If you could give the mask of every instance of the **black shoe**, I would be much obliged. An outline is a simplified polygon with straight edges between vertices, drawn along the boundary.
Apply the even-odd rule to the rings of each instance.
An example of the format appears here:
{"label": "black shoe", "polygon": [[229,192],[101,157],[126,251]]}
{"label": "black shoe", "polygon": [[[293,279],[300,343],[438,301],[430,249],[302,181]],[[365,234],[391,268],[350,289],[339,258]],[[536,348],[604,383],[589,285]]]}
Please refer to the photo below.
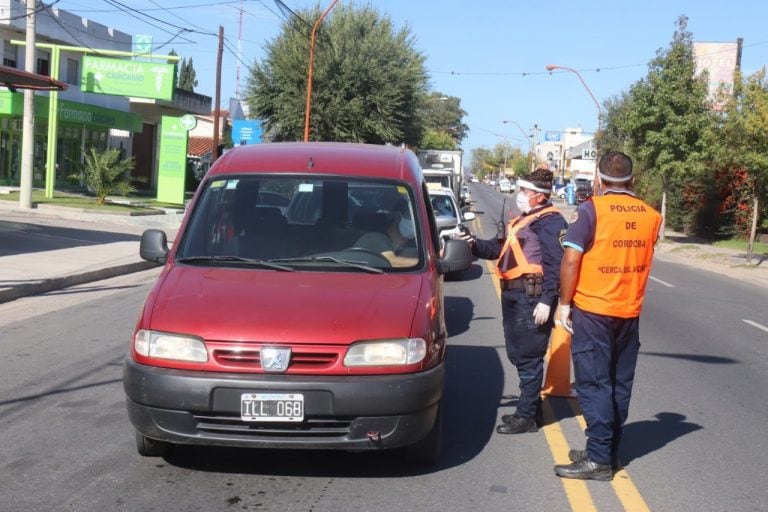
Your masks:
{"label": "black shoe", "polygon": [[555,465],[554,470],[556,475],[563,478],[586,480],[611,481],[613,478],[613,472],[610,464],[599,464],[586,458],[586,459],[567,465]]}
{"label": "black shoe", "polygon": [[587,459],[586,450],[581,450],[571,449],[568,453],[568,457],[571,462],[580,462]]}
{"label": "black shoe", "polygon": [[[581,450],[571,449],[568,453],[568,457],[571,462],[580,462],[588,459],[587,455],[586,450]],[[614,470],[620,469],[622,466],[617,455],[613,454],[611,457],[611,465]]]}
{"label": "black shoe", "polygon": [[501,434],[516,434],[537,432],[538,428],[533,418],[524,418],[513,414],[511,415],[504,415],[502,418],[502,424],[497,426],[496,431]]}

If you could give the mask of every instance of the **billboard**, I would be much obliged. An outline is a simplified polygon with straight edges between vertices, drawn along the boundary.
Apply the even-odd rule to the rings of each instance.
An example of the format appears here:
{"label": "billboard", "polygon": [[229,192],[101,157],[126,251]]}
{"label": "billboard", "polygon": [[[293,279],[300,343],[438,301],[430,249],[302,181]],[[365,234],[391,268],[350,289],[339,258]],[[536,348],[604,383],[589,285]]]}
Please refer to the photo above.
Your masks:
{"label": "billboard", "polygon": [[175,78],[175,65],[167,64],[99,57],[87,55],[83,57],[81,87],[82,91],[92,93],[166,100],[172,100]]}
{"label": "billboard", "polygon": [[709,98],[713,103],[713,108],[721,111],[724,105],[723,99],[717,100],[718,91],[722,87],[727,94],[731,94],[733,90],[734,73],[737,67],[739,46],[737,42],[716,43],[712,42],[693,42],[693,49],[696,66],[696,76],[707,70],[709,78]]}

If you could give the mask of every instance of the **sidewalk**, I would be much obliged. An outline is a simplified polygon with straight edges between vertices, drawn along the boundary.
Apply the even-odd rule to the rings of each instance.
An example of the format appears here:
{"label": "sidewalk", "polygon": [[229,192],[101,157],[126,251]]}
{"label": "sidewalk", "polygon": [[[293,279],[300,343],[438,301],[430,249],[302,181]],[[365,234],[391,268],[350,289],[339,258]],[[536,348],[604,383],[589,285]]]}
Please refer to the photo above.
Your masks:
{"label": "sidewalk", "polygon": [[0,201],[0,303],[11,301],[21,297],[48,292],[72,286],[151,268],[155,266],[139,257],[139,244],[141,233],[150,227],[165,230],[170,243],[174,240],[183,216],[175,210],[162,211],[156,215],[140,216],[106,213],[95,213],[89,210],[43,205],[30,210],[19,208],[17,203]]}
{"label": "sidewalk", "polygon": [[[180,225],[183,215],[173,210],[150,216],[137,216],[97,213],[64,207],[44,206],[30,210],[19,208],[17,204],[0,201],[0,303],[11,301],[21,297],[52,291],[71,286],[147,269],[155,266],[139,257],[139,242],[141,234],[146,228],[164,229],[170,243],[174,240]],[[751,266],[746,266],[746,256],[743,252],[717,247],[687,238],[679,233],[667,233],[666,241],[657,244],[656,259],[683,264],[722,274],[760,286],[768,287],[768,255],[757,255]]]}

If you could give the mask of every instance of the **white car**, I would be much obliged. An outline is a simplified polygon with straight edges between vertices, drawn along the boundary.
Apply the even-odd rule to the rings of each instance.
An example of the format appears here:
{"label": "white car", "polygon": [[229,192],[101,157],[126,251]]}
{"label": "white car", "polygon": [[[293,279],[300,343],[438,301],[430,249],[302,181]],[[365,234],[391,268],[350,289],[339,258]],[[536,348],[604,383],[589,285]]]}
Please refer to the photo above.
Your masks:
{"label": "white car", "polygon": [[514,189],[514,188],[511,181],[507,179],[502,179],[500,180],[499,181],[499,191],[503,193],[511,193]]}
{"label": "white car", "polygon": [[429,195],[432,206],[440,231],[441,240],[445,240],[454,237],[462,232],[462,227],[465,222],[469,222],[475,219],[475,214],[472,212],[462,212],[459,208],[453,192],[449,189],[445,188],[429,188]]}

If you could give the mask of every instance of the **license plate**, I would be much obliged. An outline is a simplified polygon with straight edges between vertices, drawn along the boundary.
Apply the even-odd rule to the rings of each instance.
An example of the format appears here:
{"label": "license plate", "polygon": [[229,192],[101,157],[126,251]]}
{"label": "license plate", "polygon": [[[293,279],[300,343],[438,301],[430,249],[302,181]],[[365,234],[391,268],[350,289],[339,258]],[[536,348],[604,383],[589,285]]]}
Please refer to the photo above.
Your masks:
{"label": "license plate", "polygon": [[284,422],[299,422],[304,420],[304,398],[302,394],[290,393],[245,393],[241,395],[241,418],[243,421]]}

